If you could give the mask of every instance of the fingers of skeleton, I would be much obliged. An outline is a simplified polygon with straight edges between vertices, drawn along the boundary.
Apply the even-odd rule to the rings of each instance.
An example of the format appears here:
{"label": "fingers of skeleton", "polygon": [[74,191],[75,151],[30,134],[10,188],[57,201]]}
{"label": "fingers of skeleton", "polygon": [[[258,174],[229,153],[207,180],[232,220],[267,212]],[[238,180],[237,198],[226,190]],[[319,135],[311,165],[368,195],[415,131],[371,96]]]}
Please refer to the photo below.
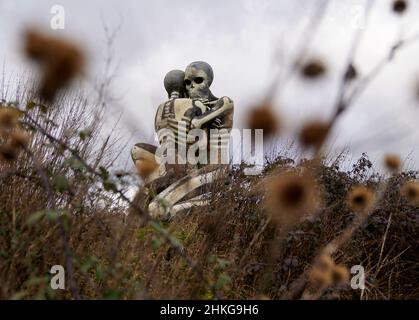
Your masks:
{"label": "fingers of skeleton", "polygon": [[217,105],[213,108],[204,113],[202,116],[197,117],[193,119],[192,120],[191,124],[193,128],[200,128],[205,124],[214,119],[218,117],[221,117],[230,112],[234,109],[234,105],[233,101],[229,98],[228,97],[224,97],[219,100],[220,103],[217,102]]}

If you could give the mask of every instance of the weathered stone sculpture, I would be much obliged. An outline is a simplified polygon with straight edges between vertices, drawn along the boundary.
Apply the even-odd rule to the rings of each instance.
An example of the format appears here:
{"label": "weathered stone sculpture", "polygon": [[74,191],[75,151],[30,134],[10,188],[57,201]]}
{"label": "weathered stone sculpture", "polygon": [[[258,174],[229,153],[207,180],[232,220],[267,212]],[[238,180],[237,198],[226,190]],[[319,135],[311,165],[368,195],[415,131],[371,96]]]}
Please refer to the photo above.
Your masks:
{"label": "weathered stone sculpture", "polygon": [[[227,152],[228,141],[233,122],[234,103],[229,97],[216,98],[209,89],[215,76],[211,67],[207,62],[197,61],[188,65],[185,72],[178,70],[172,70],[165,76],[164,85],[170,99],[158,106],[155,119],[155,129],[159,139],[160,147],[166,144],[173,145],[178,153],[182,147],[187,148],[196,141],[188,139],[188,134],[191,130],[200,129],[205,132],[205,147],[216,151],[219,156],[217,160],[224,159]],[[157,185],[157,194],[146,207],[153,218],[167,219],[182,210],[197,206],[205,205],[206,201],[202,195],[188,199],[187,195],[199,187],[213,181],[223,168],[216,163],[214,168],[206,165],[212,159],[208,158],[198,165],[189,166],[188,159],[183,159],[186,163],[187,170],[184,176],[180,178],[173,175],[168,164],[158,165],[161,158],[156,147],[144,144],[136,144],[131,151],[133,160],[138,169],[143,166],[142,154],[156,154],[156,164],[148,177],[143,177],[145,184],[141,192],[147,192],[148,188]]]}

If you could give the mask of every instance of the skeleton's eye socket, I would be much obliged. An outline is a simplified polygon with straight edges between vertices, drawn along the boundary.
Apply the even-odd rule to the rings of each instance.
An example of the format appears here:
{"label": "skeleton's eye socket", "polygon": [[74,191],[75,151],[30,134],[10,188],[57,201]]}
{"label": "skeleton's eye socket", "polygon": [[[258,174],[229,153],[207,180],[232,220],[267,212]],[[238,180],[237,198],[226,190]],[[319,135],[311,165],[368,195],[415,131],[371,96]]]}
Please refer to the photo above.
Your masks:
{"label": "skeleton's eye socket", "polygon": [[202,77],[198,77],[194,79],[194,82],[197,84],[201,84],[204,80]]}
{"label": "skeleton's eye socket", "polygon": [[191,81],[187,79],[184,80],[185,85],[187,85],[187,86],[191,85]]}

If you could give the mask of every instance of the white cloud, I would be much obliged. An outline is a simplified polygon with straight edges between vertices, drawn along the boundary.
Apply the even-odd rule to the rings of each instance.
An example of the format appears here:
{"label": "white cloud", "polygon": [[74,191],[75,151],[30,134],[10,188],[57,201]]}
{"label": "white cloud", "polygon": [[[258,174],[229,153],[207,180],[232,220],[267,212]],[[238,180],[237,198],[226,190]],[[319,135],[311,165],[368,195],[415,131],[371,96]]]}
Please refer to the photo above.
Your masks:
{"label": "white cloud", "polygon": [[[243,121],[247,108],[262,98],[276,71],[286,67],[272,60],[280,44],[287,66],[292,62],[292,53],[300,39],[301,33],[311,11],[321,1],[279,1],[267,0],[225,1],[221,4],[210,1],[98,1],[65,0],[60,2],[66,10],[67,18],[65,34],[76,38],[88,45],[92,57],[100,56],[104,49],[101,16],[110,28],[117,25],[122,17],[122,28],[115,45],[115,53],[122,61],[114,91],[124,94],[122,104],[126,109],[126,120],[130,125],[139,127],[144,136],[134,138],[151,142],[155,108],[167,98],[162,84],[165,72],[177,68],[184,69],[189,62],[196,60],[208,61],[214,67],[215,77],[212,90],[217,96],[228,95],[236,102],[235,120],[237,126],[244,126]],[[363,151],[371,152],[377,160],[384,151],[398,151],[405,157],[413,150],[415,161],[419,160],[418,145],[419,130],[417,126],[419,107],[412,94],[414,83],[419,72],[417,57],[418,45],[413,45],[406,49],[389,65],[351,109],[340,120],[331,141],[336,149],[347,147],[356,155]],[[290,132],[294,132],[304,120],[313,117],[325,118],[331,114],[337,90],[337,84],[343,68],[359,16],[357,10],[364,0],[331,0],[331,5],[311,48],[309,53],[324,58],[329,67],[329,73],[325,79],[316,84],[308,84],[295,77],[284,93],[278,93],[278,110],[282,112]],[[398,36],[409,36],[419,31],[418,2],[411,2],[411,8],[405,17],[396,17],[390,10],[390,0],[376,2],[356,59],[356,64],[361,74],[367,74],[385,54]],[[18,68],[23,61],[15,55],[16,40],[24,23],[35,22],[39,25],[49,26],[49,9],[56,1],[33,2],[18,0],[3,0],[0,12],[0,40],[3,44],[0,50],[0,58],[6,57],[10,69]],[[100,59],[92,59],[92,73],[98,72],[102,66]],[[365,137],[378,137],[370,141]]]}

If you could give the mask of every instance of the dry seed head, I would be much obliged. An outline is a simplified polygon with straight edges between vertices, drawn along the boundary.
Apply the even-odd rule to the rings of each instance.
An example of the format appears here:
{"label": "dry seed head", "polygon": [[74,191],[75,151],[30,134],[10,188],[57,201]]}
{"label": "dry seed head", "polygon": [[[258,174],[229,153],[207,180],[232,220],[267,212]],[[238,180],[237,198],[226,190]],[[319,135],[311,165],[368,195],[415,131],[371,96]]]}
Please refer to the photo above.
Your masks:
{"label": "dry seed head", "polygon": [[267,104],[264,105],[258,106],[251,109],[249,113],[247,122],[248,124],[248,128],[254,130],[258,129],[262,129],[265,136],[272,135],[280,131],[280,123],[277,116],[273,110],[273,106]]}
{"label": "dry seed head", "polygon": [[18,112],[15,110],[11,108],[7,107],[0,107],[0,127],[6,128],[10,128],[14,127],[17,123],[19,116]]}
{"label": "dry seed head", "polygon": [[399,156],[395,154],[390,154],[386,155],[384,160],[386,168],[390,171],[393,172],[398,172],[400,169],[401,165],[401,161]]}
{"label": "dry seed head", "polygon": [[334,283],[338,284],[343,283],[347,283],[349,280],[349,272],[347,268],[343,266],[339,265],[336,265],[332,270],[332,278]]}
{"label": "dry seed head", "polygon": [[58,90],[67,85],[69,81],[77,75],[82,72],[85,63],[83,55],[79,49],[71,43],[47,36],[35,31],[29,31],[26,35],[26,45],[25,50],[27,55],[41,64],[43,71],[43,76],[39,91],[40,96],[47,100],[52,100]]}
{"label": "dry seed head", "polygon": [[314,266],[321,270],[329,272],[335,267],[335,264],[332,258],[327,254],[321,254],[317,259]]}
{"label": "dry seed head", "polygon": [[331,128],[330,123],[326,122],[316,121],[310,121],[304,125],[300,133],[299,139],[302,145],[306,147],[311,147],[320,148],[324,142]]}
{"label": "dry seed head", "polygon": [[401,14],[405,12],[408,6],[408,2],[405,0],[395,0],[393,3],[393,11],[399,14]]}
{"label": "dry seed head", "polygon": [[349,192],[347,201],[350,208],[354,211],[358,213],[367,213],[373,208],[375,201],[375,196],[373,191],[368,188],[364,186],[356,186]]}
{"label": "dry seed head", "polygon": [[8,162],[14,161],[17,157],[17,149],[13,147],[8,144],[5,144],[0,146],[0,160],[5,161],[10,161]]}
{"label": "dry seed head", "polygon": [[310,284],[315,288],[322,288],[330,286],[333,283],[332,274],[330,271],[325,271],[320,269],[316,267],[315,267],[310,271],[308,279]]}
{"label": "dry seed head", "polygon": [[312,60],[308,62],[304,65],[302,67],[301,72],[304,77],[310,79],[314,79],[324,75],[325,74],[327,69],[324,63],[320,60],[315,59],[317,60]]}
{"label": "dry seed head", "polygon": [[315,180],[309,172],[304,172],[301,174],[295,171],[288,171],[271,178],[271,180],[267,186],[267,195],[266,202],[268,211],[270,212],[273,218],[285,223],[298,221],[306,212],[312,213],[319,207],[320,201],[320,195],[319,188]]}
{"label": "dry seed head", "polygon": [[409,181],[402,185],[401,190],[400,190],[402,195],[411,205],[415,206],[419,206],[419,181],[411,180],[413,181]]}
{"label": "dry seed head", "polygon": [[15,130],[10,134],[9,141],[11,147],[18,148],[24,148],[29,144],[30,140],[30,135],[26,132],[22,130]]}
{"label": "dry seed head", "polygon": [[47,43],[47,38],[43,36],[43,35],[39,33],[34,31],[28,30],[25,35],[26,39],[25,40],[25,52],[29,58],[40,61],[45,59],[47,55],[46,54],[47,48],[45,45],[46,41]]}
{"label": "dry seed head", "polygon": [[145,179],[151,175],[157,168],[158,166],[157,162],[153,159],[149,158],[145,159],[140,160],[142,161],[136,161],[135,164],[138,172],[140,176],[144,179]]}

